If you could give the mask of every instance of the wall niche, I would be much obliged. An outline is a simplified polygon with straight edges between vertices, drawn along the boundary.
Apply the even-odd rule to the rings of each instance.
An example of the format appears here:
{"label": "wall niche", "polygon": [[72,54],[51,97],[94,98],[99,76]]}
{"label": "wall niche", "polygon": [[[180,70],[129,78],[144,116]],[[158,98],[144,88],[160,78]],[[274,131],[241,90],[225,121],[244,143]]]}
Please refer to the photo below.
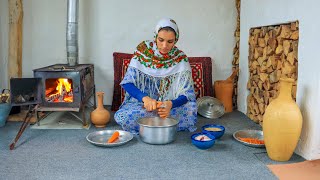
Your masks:
{"label": "wall niche", "polygon": [[292,96],[296,100],[296,93],[298,69],[298,52],[299,30],[299,21],[275,25],[251,28],[249,33],[249,58],[248,56],[249,64],[249,79],[247,85],[247,89],[249,90],[249,94],[247,98],[247,116],[253,121],[262,125],[264,112],[269,103],[278,96],[279,86],[279,79],[282,77],[289,77],[294,79],[295,81],[293,85]]}

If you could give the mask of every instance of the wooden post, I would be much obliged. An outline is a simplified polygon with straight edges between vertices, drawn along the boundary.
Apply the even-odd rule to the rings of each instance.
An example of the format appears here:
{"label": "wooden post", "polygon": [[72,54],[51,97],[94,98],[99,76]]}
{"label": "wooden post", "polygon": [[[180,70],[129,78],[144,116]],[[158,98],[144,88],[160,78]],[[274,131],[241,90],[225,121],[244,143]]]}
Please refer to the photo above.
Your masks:
{"label": "wooden post", "polygon": [[22,76],[22,36],[23,26],[22,28],[23,22],[23,9],[22,0],[8,0],[9,8],[9,39],[8,60],[8,75],[9,81],[7,82],[10,82],[10,78],[15,77],[17,77],[21,78]]}

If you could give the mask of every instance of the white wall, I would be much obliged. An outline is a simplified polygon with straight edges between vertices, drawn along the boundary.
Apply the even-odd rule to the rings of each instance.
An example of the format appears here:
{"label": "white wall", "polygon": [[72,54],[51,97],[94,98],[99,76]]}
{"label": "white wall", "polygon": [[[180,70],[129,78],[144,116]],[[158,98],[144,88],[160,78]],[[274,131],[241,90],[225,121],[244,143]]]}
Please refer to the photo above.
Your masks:
{"label": "white wall", "polygon": [[[105,99],[104,104],[111,104],[113,89],[113,77],[114,77],[112,53],[116,51],[123,52],[132,53],[134,49],[142,40],[153,39],[153,32],[157,21],[164,17],[171,17],[176,21],[180,29],[181,36],[177,46],[184,51],[189,56],[210,56],[213,60],[213,78],[214,80],[227,78],[231,73],[232,54],[235,41],[233,35],[235,28],[236,16],[236,12],[234,0],[201,0],[201,4],[198,0],[163,0],[159,1],[137,0],[132,1],[128,0],[80,0],[79,39],[79,63],[93,63],[95,66],[95,83],[98,91],[105,91]],[[30,0],[22,2],[24,6],[23,47],[23,77],[33,77],[32,70],[41,67],[58,63],[67,63],[65,42],[67,7],[67,0]],[[6,35],[5,31],[7,24],[1,21],[1,33]],[[7,18],[7,14],[3,11],[0,12],[2,19]],[[6,74],[0,77],[0,81],[7,81]],[[1,61],[7,61],[7,54],[1,56]],[[8,3],[3,0],[0,0],[1,7]],[[4,65],[0,70],[7,69]]]}
{"label": "white wall", "polygon": [[268,0],[264,1],[252,0],[241,0],[241,27],[240,50],[240,66],[238,106],[239,110],[246,114],[247,108],[247,104],[246,100],[248,93],[246,86],[249,74],[248,73],[248,45],[249,29],[253,27],[270,25],[275,24],[298,20],[300,29],[299,33],[298,62],[297,102],[303,114],[303,127],[300,139],[296,152],[307,159],[320,159],[320,132],[319,134],[320,125],[319,120],[320,116],[319,112],[320,98],[320,80],[319,76],[320,74],[319,67],[320,63],[319,56],[320,45],[319,47],[320,38],[319,34],[320,24],[318,17],[320,17],[320,2],[316,0],[307,0],[303,1],[299,0]]}

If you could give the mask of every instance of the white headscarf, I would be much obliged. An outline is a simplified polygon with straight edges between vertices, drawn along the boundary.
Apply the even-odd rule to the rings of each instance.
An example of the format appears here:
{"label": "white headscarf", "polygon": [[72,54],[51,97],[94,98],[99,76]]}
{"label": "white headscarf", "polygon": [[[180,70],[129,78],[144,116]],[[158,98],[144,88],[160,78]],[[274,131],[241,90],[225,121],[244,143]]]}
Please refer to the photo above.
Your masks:
{"label": "white headscarf", "polygon": [[178,41],[179,37],[179,30],[177,25],[175,21],[169,18],[164,18],[162,19],[157,23],[154,34],[155,34],[155,40],[159,32],[159,30],[165,27],[170,27],[174,30],[176,35],[175,42],[176,43]]}

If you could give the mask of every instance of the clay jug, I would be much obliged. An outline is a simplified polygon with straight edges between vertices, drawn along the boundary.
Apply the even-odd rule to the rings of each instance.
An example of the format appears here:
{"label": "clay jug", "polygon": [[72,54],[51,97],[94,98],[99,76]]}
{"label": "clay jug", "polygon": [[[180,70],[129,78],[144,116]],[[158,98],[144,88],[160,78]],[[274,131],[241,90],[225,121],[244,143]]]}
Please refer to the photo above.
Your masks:
{"label": "clay jug", "polygon": [[217,81],[215,81],[214,84],[215,97],[219,100],[220,100],[223,105],[224,105],[225,110],[226,114],[228,112],[232,112],[233,110],[232,96],[233,94],[233,81],[219,80]]}
{"label": "clay jug", "polygon": [[292,85],[294,80],[290,78],[280,78],[280,90],[279,94],[277,98],[270,102],[265,111],[263,118],[263,130],[266,149],[268,155],[270,159],[277,161],[288,161],[291,157],[296,147],[301,133],[302,123],[302,115],[298,106],[292,98],[291,94],[292,90]]}
{"label": "clay jug", "polygon": [[93,111],[91,113],[91,121],[96,127],[101,128],[105,127],[106,125],[110,120],[110,115],[109,111],[104,108],[103,103],[103,98],[104,92],[98,92],[96,93],[97,97],[97,108]]}
{"label": "clay jug", "polygon": [[232,75],[225,80],[218,80],[214,82],[214,87],[215,97],[219,100],[221,101],[225,108],[225,112],[232,112],[233,110],[233,101],[232,103],[233,91],[234,87],[233,82],[234,78],[237,74],[239,70],[238,68],[233,71]]}

